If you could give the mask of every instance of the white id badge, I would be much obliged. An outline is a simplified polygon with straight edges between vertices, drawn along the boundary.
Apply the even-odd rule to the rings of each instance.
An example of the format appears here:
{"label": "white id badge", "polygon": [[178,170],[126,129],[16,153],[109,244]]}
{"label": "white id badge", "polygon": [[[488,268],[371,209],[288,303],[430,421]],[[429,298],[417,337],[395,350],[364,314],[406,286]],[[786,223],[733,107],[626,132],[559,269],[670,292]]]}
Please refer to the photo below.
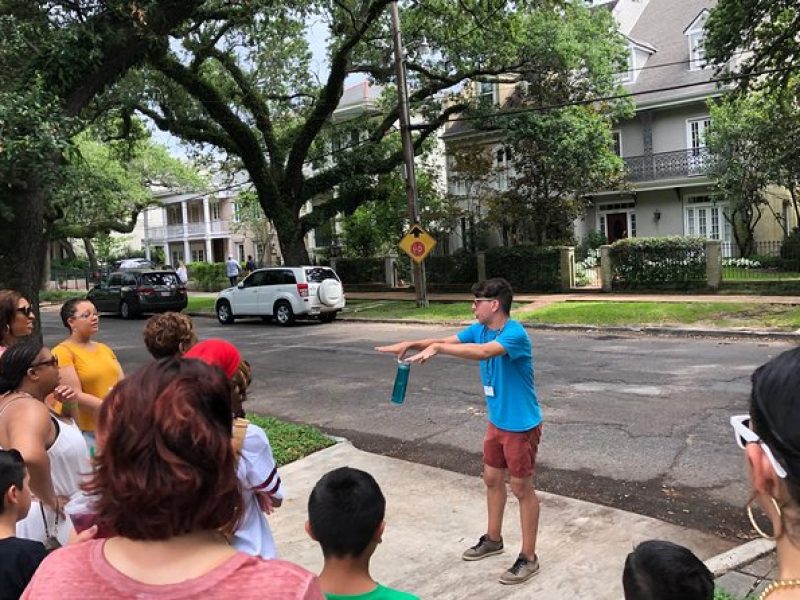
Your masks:
{"label": "white id badge", "polygon": [[486,386],[485,384],[484,388],[484,392],[485,396],[490,397],[494,397],[494,391],[493,386]]}

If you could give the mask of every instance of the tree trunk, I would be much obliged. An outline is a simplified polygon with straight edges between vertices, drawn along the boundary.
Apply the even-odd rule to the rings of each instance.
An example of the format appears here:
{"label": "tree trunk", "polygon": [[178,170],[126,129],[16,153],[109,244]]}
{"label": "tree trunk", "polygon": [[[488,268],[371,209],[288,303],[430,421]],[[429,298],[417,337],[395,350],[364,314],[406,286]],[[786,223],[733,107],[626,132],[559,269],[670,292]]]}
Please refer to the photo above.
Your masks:
{"label": "tree trunk", "polygon": [[285,265],[296,266],[309,264],[309,255],[305,243],[305,236],[298,230],[295,234],[288,237],[287,240],[279,231],[279,237],[281,248],[281,252]]}
{"label": "tree trunk", "polygon": [[76,257],[75,251],[69,239],[60,239],[56,241],[66,254],[68,260],[74,260]]}
{"label": "tree trunk", "polygon": [[0,271],[0,288],[14,289],[27,298],[35,308],[37,317],[35,324],[38,333],[40,321],[38,317],[39,291],[42,280],[49,236],[49,230],[46,219],[46,201],[44,191],[37,176],[31,173],[25,187],[9,186],[6,197],[13,210],[13,220],[0,219],[0,264],[5,265]]}
{"label": "tree trunk", "polygon": [[92,273],[98,272],[98,266],[96,254],[91,240],[90,238],[84,238],[82,239],[90,265],[90,269]]}

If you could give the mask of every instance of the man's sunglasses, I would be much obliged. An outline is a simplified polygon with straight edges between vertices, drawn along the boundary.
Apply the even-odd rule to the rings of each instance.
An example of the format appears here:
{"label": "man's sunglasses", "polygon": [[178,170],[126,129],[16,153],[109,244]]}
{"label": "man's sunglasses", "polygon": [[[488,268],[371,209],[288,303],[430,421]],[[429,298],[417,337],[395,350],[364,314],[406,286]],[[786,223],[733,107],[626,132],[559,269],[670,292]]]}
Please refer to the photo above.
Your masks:
{"label": "man's sunglasses", "polygon": [[730,417],[730,422],[734,430],[736,440],[738,445],[744,450],[747,444],[754,443],[759,444],[772,466],[778,476],[784,480],[787,476],[787,472],[776,459],[768,445],[750,428],[750,415],[735,415]]}
{"label": "man's sunglasses", "polygon": [[27,305],[29,306],[19,307],[15,310],[23,315],[30,318],[34,315],[34,310],[32,306],[33,305]]}
{"label": "man's sunglasses", "polygon": [[33,368],[41,366],[58,366],[58,358],[56,355],[52,355],[50,359],[42,361],[32,363],[28,368]]}

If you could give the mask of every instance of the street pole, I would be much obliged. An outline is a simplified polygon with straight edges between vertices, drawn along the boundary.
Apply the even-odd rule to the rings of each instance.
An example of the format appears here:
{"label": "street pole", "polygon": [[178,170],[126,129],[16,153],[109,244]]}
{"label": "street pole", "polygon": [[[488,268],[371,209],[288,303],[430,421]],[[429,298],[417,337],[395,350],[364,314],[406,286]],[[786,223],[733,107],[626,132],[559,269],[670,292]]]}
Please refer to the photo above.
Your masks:
{"label": "street pole", "polygon": [[[410,121],[405,62],[405,51],[402,44],[400,20],[397,0],[393,0],[390,5],[397,84],[400,128],[405,168],[405,183],[408,206],[408,216],[412,227],[419,223],[418,198],[415,171],[415,158],[410,126]],[[424,262],[418,263],[413,260],[413,280],[417,306],[423,308],[428,306],[426,276]]]}

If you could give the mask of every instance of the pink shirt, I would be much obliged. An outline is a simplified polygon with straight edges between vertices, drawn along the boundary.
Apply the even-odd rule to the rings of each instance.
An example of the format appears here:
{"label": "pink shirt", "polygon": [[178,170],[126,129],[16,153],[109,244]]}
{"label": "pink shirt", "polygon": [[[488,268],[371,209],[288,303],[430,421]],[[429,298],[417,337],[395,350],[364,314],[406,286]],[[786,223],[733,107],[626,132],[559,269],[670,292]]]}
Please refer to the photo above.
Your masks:
{"label": "pink shirt", "polygon": [[105,559],[103,551],[104,540],[92,540],[87,542],[59,549],[47,557],[37,570],[21,598],[25,600],[51,599],[68,600],[105,600],[112,598],[119,600],[149,599],[170,600],[188,599],[221,600],[324,600],[316,576],[298,566],[281,560],[265,560],[242,553],[238,553],[221,565],[203,576],[176,584],[154,585],[138,582],[119,572]]}

